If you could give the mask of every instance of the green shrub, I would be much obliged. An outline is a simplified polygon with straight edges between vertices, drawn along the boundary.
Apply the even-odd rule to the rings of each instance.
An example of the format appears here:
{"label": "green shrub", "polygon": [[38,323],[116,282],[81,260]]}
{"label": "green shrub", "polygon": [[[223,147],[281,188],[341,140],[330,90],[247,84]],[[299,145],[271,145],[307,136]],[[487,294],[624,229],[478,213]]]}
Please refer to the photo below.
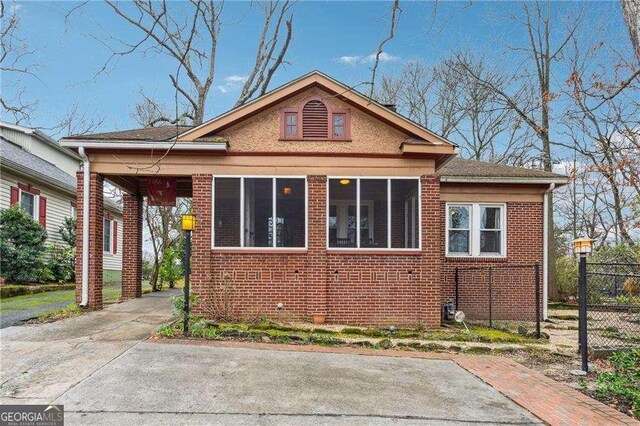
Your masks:
{"label": "green shrub", "polygon": [[76,248],[76,228],[77,222],[75,218],[71,217],[66,217],[64,224],[60,226],[58,231],[62,239],[71,247]]}
{"label": "green shrub", "polygon": [[47,285],[6,285],[0,286],[0,298],[3,299],[30,294],[34,294],[51,291],[70,290],[75,289],[75,284],[67,284],[63,285],[59,284],[51,284]]}
{"label": "green shrub", "polygon": [[[184,316],[184,295],[178,296],[173,296],[169,299],[172,305],[172,311],[174,316],[178,316],[180,317]],[[198,299],[196,295],[190,294],[189,300],[190,304],[190,311],[198,304]]]}
{"label": "green shrub", "polygon": [[609,358],[613,371],[600,374],[597,379],[596,384],[596,394],[601,397],[611,398],[622,404],[629,405],[632,413],[636,418],[640,418],[640,349],[634,349],[629,351],[616,353]]}
{"label": "green shrub", "polygon": [[556,277],[558,289],[561,299],[566,301],[571,297],[578,299],[578,265],[575,257],[571,255],[572,256],[566,256],[558,257],[556,261]]}
{"label": "green shrub", "polygon": [[75,255],[75,250],[74,248],[51,244],[47,246],[48,261],[47,259],[46,268],[50,274],[50,277],[48,281],[61,282],[69,282],[75,280],[75,271],[74,267]]}
{"label": "green shrub", "polygon": [[34,282],[38,280],[43,268],[43,256],[47,234],[45,229],[17,206],[3,210],[0,214],[0,270],[6,281],[19,283]]}
{"label": "green shrub", "polygon": [[162,258],[162,263],[159,269],[159,278],[161,283],[167,282],[170,288],[174,288],[177,281],[182,277],[184,273],[179,254],[175,250],[169,247],[164,252]]}
{"label": "green shrub", "polygon": [[618,245],[601,247],[595,251],[589,260],[589,262],[598,263],[598,262],[605,263],[636,263],[640,262],[640,253],[637,248],[624,244],[620,244]]}

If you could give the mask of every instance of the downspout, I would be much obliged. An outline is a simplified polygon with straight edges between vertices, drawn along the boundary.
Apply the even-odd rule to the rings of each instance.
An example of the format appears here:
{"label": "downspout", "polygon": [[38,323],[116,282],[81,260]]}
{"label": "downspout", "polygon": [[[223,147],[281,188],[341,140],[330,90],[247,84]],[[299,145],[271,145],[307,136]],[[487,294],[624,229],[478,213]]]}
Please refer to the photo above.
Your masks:
{"label": "downspout", "polygon": [[83,161],[83,212],[82,235],[82,299],[80,305],[84,307],[88,304],[89,293],[88,289],[89,279],[89,213],[90,181],[90,162],[88,156],[86,155],[84,147],[80,146],[78,150],[80,157]]}
{"label": "downspout", "polygon": [[548,264],[549,260],[548,245],[549,241],[548,237],[549,223],[549,215],[548,211],[549,195],[555,188],[556,184],[555,183],[551,183],[548,189],[545,191],[543,199],[543,320],[548,319],[548,299],[549,271]]}

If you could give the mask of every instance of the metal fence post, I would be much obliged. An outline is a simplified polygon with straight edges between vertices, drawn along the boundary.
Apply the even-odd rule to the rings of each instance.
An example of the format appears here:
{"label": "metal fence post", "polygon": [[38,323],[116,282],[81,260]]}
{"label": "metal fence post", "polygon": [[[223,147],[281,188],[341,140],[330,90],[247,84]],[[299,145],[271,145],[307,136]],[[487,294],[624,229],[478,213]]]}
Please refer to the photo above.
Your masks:
{"label": "metal fence post", "polygon": [[587,328],[587,282],[586,259],[586,254],[580,254],[579,269],[579,341],[582,365],[582,369],[584,372],[588,372],[588,359]]}
{"label": "metal fence post", "polygon": [[489,327],[492,328],[492,268],[493,267],[489,266],[488,271],[488,278],[489,298]]}
{"label": "metal fence post", "polygon": [[535,298],[536,320],[536,338],[540,339],[541,335],[541,331],[540,302],[540,280],[539,267],[539,263],[536,261],[534,265],[535,281]]}
{"label": "metal fence post", "polygon": [[455,270],[454,283],[455,281],[455,309],[456,311],[460,310],[459,305],[459,274],[458,267],[456,267]]}

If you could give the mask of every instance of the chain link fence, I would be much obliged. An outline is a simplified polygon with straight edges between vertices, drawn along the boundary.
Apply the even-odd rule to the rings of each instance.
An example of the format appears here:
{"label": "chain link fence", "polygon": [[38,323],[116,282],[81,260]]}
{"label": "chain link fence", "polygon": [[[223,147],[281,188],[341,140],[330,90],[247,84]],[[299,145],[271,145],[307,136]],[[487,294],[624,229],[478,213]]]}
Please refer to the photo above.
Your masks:
{"label": "chain link fence", "polygon": [[531,264],[478,266],[456,268],[454,272],[455,294],[455,308],[464,312],[469,323],[508,331],[539,338],[542,311],[541,302],[541,292],[540,267],[538,263]]}
{"label": "chain link fence", "polygon": [[593,263],[587,262],[587,317],[588,345],[591,350],[598,350],[613,351],[640,348],[640,263]]}

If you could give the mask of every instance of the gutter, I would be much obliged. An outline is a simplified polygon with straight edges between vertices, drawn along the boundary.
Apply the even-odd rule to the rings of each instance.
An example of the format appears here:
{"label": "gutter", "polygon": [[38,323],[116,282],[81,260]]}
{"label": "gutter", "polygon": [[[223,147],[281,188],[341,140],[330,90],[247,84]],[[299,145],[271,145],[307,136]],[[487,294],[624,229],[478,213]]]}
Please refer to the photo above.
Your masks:
{"label": "gutter", "polygon": [[549,259],[548,246],[549,216],[548,210],[549,194],[555,189],[556,183],[550,183],[549,188],[545,191],[543,199],[543,320],[548,320],[548,296],[549,274],[549,269],[548,265]]}
{"label": "gutter", "polygon": [[196,142],[198,143],[169,141],[170,142],[148,141],[120,141],[114,142],[79,140],[62,140],[60,143],[61,146],[71,148],[85,148],[135,150],[146,149],[170,149],[181,150],[204,151],[227,151],[227,142]]}
{"label": "gutter", "polygon": [[82,298],[80,306],[87,306],[88,302],[89,266],[89,208],[90,186],[90,162],[88,156],[86,155],[84,147],[80,146],[78,150],[78,154],[83,161],[83,200],[82,247]]}
{"label": "gutter", "polygon": [[441,182],[462,183],[515,183],[540,184],[555,185],[564,185],[568,183],[568,179],[566,178],[528,177],[468,177],[446,176],[441,176]]}

